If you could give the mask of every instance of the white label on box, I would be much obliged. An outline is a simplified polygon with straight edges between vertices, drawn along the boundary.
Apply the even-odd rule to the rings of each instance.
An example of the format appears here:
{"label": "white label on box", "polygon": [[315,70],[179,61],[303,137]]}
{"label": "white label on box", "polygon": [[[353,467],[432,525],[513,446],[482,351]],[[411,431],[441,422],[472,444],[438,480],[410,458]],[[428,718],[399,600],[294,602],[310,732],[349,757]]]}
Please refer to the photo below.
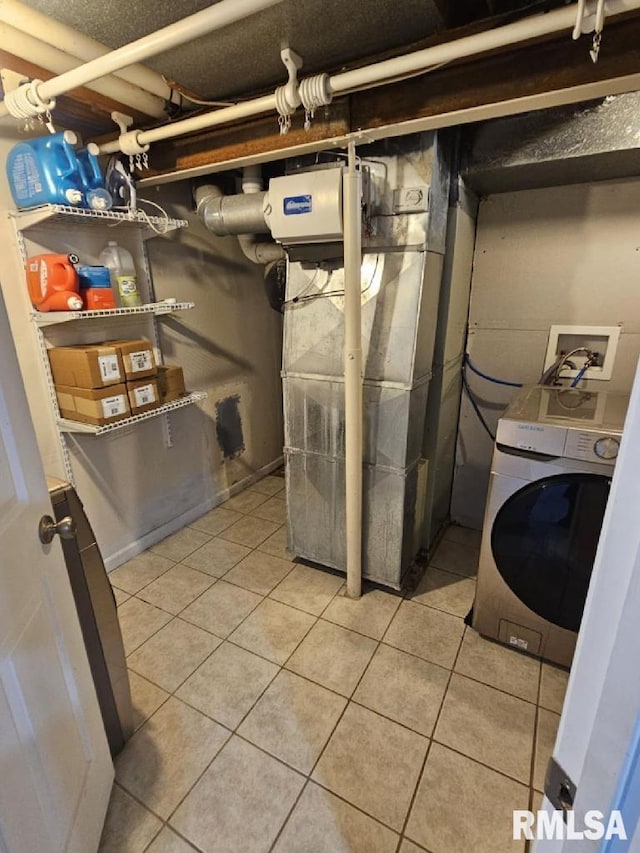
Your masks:
{"label": "white label on box", "polygon": [[153,368],[152,354],[151,350],[143,350],[145,351],[134,352],[130,354],[131,368],[132,373],[148,370]]}
{"label": "white label on box", "polygon": [[134,396],[137,408],[141,406],[156,402],[156,398],[153,385],[150,384],[133,389]]}
{"label": "white label on box", "polygon": [[121,378],[117,355],[98,356],[98,362],[100,369],[101,375],[104,381],[111,380],[120,380]]}
{"label": "white label on box", "polygon": [[119,415],[126,414],[127,410],[125,396],[123,395],[118,395],[110,397],[103,398],[101,402],[102,404],[103,416],[106,418],[111,418]]}

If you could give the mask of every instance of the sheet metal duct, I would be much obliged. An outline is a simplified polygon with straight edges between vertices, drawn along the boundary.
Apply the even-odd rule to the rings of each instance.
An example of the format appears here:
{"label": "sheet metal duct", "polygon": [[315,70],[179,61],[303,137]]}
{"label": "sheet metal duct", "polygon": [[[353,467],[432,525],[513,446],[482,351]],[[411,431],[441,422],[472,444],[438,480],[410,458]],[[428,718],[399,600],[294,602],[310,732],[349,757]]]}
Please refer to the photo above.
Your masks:
{"label": "sheet metal duct", "polygon": [[[370,180],[365,181],[366,234],[363,238],[362,291],[362,340],[364,367],[363,576],[398,589],[419,547],[422,523],[420,495],[424,490],[423,433],[431,371],[444,250],[449,176],[435,133],[357,149]],[[341,258],[329,263],[289,262],[284,330],[283,373],[286,473],[290,546],[294,554],[344,571],[346,563],[345,535],[344,396],[343,363],[344,341],[344,271]],[[410,208],[427,202],[429,210]]]}
{"label": "sheet metal duct", "polygon": [[485,194],[635,176],[640,174],[640,132],[638,128],[638,116],[640,112],[640,93],[634,92],[589,102],[585,104],[531,112],[520,116],[498,119],[477,125],[465,131],[465,164],[462,171],[465,181],[478,193]]}
{"label": "sheet metal duct", "polygon": [[225,196],[220,189],[213,185],[205,185],[197,188],[195,192],[196,209],[198,214],[208,229],[218,236],[240,235],[247,234],[265,234],[270,232],[265,219],[264,206],[266,192],[258,192]]}

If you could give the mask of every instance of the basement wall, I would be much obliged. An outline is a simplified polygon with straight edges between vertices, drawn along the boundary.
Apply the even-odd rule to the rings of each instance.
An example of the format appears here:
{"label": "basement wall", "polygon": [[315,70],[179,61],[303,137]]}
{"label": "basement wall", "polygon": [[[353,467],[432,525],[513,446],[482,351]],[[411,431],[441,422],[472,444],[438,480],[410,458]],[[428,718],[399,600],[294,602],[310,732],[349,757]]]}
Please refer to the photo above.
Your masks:
{"label": "basement wall", "polygon": [[[281,347],[281,317],[269,307],[263,285],[262,269],[245,260],[234,238],[217,238],[201,226],[191,209],[190,187],[185,183],[157,190],[147,188],[143,194],[166,207],[171,216],[189,219],[189,228],[151,239],[147,245],[158,300],[171,296],[181,301],[194,301],[197,308],[160,320],[165,362],[183,365],[188,389],[208,391],[208,400],[170,415],[174,447],[165,447],[161,417],[102,437],[73,435],[70,440],[73,470],[78,490],[109,569],[115,567],[222,501],[230,492],[279,464],[282,456]],[[3,214],[0,278],[46,474],[65,478],[54,421],[43,376],[22,266]],[[242,429],[233,458],[225,457],[216,423],[217,403],[236,397]],[[115,336],[138,337],[145,326],[120,323],[97,328],[90,340]],[[4,162],[11,145],[20,140],[13,121],[0,122],[0,159]],[[13,208],[4,167],[0,176],[0,210]],[[113,238],[126,245],[126,235],[104,228],[104,243]],[[57,251],[68,251],[76,238],[70,229]]]}
{"label": "basement wall", "polygon": [[[622,331],[611,381],[589,381],[584,388],[630,391],[640,350],[640,179],[629,179],[490,195],[481,201],[478,220],[469,319],[468,350],[475,366],[494,376],[527,384],[536,383],[542,372],[551,324],[621,325]],[[480,530],[482,525],[493,446],[463,393],[460,417],[451,517],[454,521]],[[485,382],[468,371],[469,383],[492,430],[517,390]]]}

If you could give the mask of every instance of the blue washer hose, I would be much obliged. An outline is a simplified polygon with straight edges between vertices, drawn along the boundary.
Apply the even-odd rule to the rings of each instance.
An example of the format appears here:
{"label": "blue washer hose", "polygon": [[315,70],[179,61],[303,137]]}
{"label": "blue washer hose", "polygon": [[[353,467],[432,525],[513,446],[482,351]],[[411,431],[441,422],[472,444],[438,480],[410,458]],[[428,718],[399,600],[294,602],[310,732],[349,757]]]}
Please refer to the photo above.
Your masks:
{"label": "blue washer hose", "polygon": [[523,383],[504,380],[493,377],[480,371],[472,362],[468,353],[469,352],[465,352],[464,360],[469,369],[478,376],[490,382],[500,385],[519,388],[523,387]]}

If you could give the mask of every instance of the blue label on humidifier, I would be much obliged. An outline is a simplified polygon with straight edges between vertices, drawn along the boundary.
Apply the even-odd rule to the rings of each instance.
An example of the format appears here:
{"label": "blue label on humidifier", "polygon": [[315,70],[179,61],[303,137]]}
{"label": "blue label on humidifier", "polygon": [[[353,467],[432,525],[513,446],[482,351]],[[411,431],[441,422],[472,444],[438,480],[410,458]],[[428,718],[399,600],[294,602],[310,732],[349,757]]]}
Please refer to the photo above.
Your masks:
{"label": "blue label on humidifier", "polygon": [[285,197],[283,201],[283,212],[285,216],[312,213],[312,195],[298,195],[300,196]]}

